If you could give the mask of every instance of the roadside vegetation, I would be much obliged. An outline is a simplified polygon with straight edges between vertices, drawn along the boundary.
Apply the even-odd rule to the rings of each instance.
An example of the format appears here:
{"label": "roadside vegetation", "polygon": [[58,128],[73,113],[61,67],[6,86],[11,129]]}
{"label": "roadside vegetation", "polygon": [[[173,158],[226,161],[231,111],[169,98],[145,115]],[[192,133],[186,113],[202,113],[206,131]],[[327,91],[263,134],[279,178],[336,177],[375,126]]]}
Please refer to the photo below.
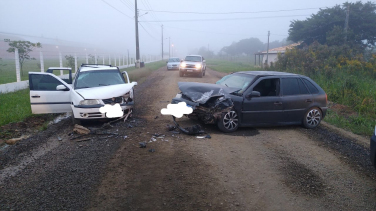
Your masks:
{"label": "roadside vegetation", "polygon": [[208,59],[206,62],[207,66],[214,70],[221,72],[227,73],[243,71],[248,71],[261,70],[261,68],[260,67],[256,67],[248,62],[244,61],[240,58],[235,59],[231,61],[228,61],[218,58],[216,59]]}
{"label": "roadside vegetation", "polygon": [[[0,93],[0,126],[8,124],[12,122],[17,122],[22,121],[26,118],[32,116],[30,104],[29,89],[20,90],[15,92],[7,93]],[[122,69],[120,70],[122,71],[126,70],[128,73],[131,81],[137,81],[140,85],[144,81],[146,77],[154,71],[166,65],[165,60],[156,62],[145,64],[145,67],[140,69],[136,69],[133,67]]]}

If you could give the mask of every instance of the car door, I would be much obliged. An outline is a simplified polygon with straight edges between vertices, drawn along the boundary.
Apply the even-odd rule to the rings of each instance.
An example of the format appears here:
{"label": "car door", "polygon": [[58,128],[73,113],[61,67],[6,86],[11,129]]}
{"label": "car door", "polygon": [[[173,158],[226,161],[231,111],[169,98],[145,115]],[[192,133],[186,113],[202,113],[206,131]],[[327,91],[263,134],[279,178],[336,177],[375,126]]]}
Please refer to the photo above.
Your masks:
{"label": "car door", "polygon": [[[280,87],[280,79],[277,77],[262,77],[255,82],[244,94],[245,97],[243,102],[242,115],[242,125],[268,124],[276,124],[284,121],[285,117],[283,110],[283,106],[282,99],[279,93]],[[249,97],[252,91],[260,92],[260,97]]]}
{"label": "car door", "polygon": [[293,123],[301,122],[306,110],[313,101],[312,96],[304,84],[299,77],[286,77],[281,79],[281,92],[283,100],[284,107],[284,111],[286,115],[285,122],[289,122]]}
{"label": "car door", "polygon": [[[49,73],[30,72],[29,75],[30,97],[31,109],[33,114],[54,113],[62,113],[71,111],[71,102],[70,95],[71,87],[61,79],[53,74]],[[57,90],[57,86],[62,85],[66,88],[63,90]]]}

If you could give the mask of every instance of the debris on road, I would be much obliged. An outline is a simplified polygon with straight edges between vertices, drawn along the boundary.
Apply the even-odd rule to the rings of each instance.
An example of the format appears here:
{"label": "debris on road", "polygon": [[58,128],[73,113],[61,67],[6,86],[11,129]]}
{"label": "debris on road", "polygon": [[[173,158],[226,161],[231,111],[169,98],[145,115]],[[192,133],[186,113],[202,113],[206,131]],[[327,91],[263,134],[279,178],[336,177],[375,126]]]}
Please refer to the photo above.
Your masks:
{"label": "debris on road", "polygon": [[206,138],[211,139],[211,137],[208,133],[206,136],[196,136],[196,138],[202,139]]}
{"label": "debris on road", "polygon": [[176,126],[171,125],[167,125],[167,127],[168,131],[172,131],[176,129],[177,129]]}
{"label": "debris on road", "polygon": [[172,116],[173,120],[176,125],[176,127],[184,133],[190,135],[196,135],[205,133],[205,131],[203,131],[201,126],[197,124],[190,127],[183,128],[179,126],[179,125],[176,121],[176,120],[175,116]]}
{"label": "debris on road", "polygon": [[139,142],[140,148],[146,148],[146,142]]}
{"label": "debris on road", "polygon": [[83,138],[76,140],[76,142],[90,141],[92,139],[90,138]]}
{"label": "debris on road", "polygon": [[124,136],[124,139],[128,138],[128,136]]}
{"label": "debris on road", "polygon": [[87,128],[77,124],[75,124],[73,131],[79,134],[85,135],[83,134],[89,134],[91,131]]}
{"label": "debris on road", "polygon": [[18,141],[29,138],[30,136],[31,135],[24,136],[24,135],[18,138],[14,138],[6,140],[5,143],[9,145],[13,145],[17,143]]}
{"label": "debris on road", "polygon": [[149,152],[155,152],[155,149],[149,149]]}
{"label": "debris on road", "polygon": [[59,135],[58,137],[58,141],[62,141],[62,139]]}
{"label": "debris on road", "polygon": [[154,120],[155,119],[156,119],[160,116],[155,116]]}

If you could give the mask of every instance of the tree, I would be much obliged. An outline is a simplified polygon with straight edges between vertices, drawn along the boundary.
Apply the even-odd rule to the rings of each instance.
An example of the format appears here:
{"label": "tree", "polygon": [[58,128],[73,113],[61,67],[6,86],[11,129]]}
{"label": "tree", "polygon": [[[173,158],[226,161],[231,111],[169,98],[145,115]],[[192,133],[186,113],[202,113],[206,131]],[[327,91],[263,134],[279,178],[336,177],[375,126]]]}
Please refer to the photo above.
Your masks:
{"label": "tree", "polygon": [[[311,17],[305,20],[295,20],[291,22],[290,26],[288,39],[295,42],[302,41],[306,44],[309,45],[316,41],[321,44],[334,45],[340,45],[345,44],[345,35],[347,35],[347,42],[346,44],[363,48],[375,46],[376,40],[376,4],[369,2],[363,4],[361,1],[354,3],[345,2],[342,6],[338,5],[327,9],[322,9],[316,14],[311,15]],[[344,26],[345,28],[346,13],[349,6],[349,17],[347,34],[345,32]]]}
{"label": "tree", "polygon": [[67,60],[66,62],[66,66],[71,67],[73,70],[75,67],[75,60],[74,56],[70,55],[65,55],[65,59]]}
{"label": "tree", "polygon": [[259,51],[263,51],[265,47],[263,43],[257,38],[250,38],[246,39],[243,39],[238,42],[233,42],[230,46],[226,46],[222,48],[220,52],[222,52],[228,55],[234,55],[232,56],[238,55],[245,54],[249,55]]}
{"label": "tree", "polygon": [[24,62],[27,60],[35,60],[35,58],[30,57],[29,53],[33,51],[34,48],[42,48],[42,46],[39,42],[37,43],[33,43],[29,41],[8,41],[9,46],[10,46],[7,50],[7,52],[12,53],[14,53],[16,48],[18,49],[19,59],[21,72],[21,76],[23,76],[23,70],[22,72]]}

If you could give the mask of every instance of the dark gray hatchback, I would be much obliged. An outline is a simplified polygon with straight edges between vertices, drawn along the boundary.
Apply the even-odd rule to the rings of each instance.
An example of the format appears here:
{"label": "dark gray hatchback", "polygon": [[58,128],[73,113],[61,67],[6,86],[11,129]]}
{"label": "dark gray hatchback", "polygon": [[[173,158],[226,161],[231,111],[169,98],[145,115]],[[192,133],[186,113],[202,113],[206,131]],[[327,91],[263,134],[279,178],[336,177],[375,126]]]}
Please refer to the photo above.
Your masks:
{"label": "dark gray hatchback", "polygon": [[301,75],[281,72],[267,71],[249,71],[233,73],[224,77],[215,84],[187,82],[179,82],[178,85],[181,91],[172,101],[172,103],[186,102],[188,106],[193,108],[193,113],[188,115],[189,118],[200,120],[207,124],[217,124],[220,130],[224,132],[233,132],[239,127],[270,125],[281,125],[302,124],[307,128],[314,128],[318,126],[325,115],[327,110],[327,96],[323,89],[308,77]]}

